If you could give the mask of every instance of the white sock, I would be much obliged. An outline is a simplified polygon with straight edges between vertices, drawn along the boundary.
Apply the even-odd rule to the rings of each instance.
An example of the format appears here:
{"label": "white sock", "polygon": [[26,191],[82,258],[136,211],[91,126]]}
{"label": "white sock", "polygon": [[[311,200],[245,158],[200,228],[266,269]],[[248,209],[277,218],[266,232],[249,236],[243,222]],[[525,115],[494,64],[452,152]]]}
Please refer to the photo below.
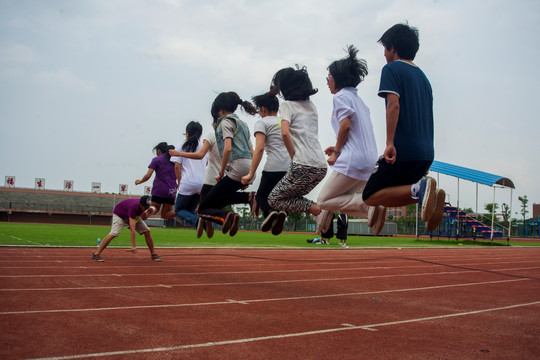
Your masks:
{"label": "white sock", "polygon": [[420,185],[421,179],[420,181],[416,183],[411,186],[411,197],[414,199],[418,199],[417,194],[420,189]]}

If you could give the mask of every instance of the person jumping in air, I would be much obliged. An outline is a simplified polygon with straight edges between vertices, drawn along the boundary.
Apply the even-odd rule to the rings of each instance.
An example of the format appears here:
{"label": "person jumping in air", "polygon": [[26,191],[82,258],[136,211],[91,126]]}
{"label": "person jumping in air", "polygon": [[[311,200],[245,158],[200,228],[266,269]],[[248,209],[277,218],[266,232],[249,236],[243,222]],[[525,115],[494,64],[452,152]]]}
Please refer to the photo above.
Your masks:
{"label": "person jumping in air", "polygon": [[322,231],[326,231],[330,225],[333,213],[337,211],[361,218],[367,218],[369,207],[362,201],[362,191],[370,175],[377,160],[377,151],[375,137],[370,116],[370,111],[358,94],[356,88],[368,74],[367,62],[356,57],[358,50],[352,45],[347,47],[347,57],[332,62],[328,68],[327,83],[330,91],[333,95],[333,108],[331,120],[331,124],[336,136],[336,144],[325,149],[329,164],[332,170],[319,194],[317,202],[323,210],[316,221],[321,224]]}
{"label": "person jumping in air", "polygon": [[[241,178],[242,184],[246,185],[250,183],[254,177],[263,155],[266,150],[267,158],[256,195],[257,206],[262,210],[265,220],[261,227],[261,231],[266,232],[272,230],[276,226],[276,232],[282,228],[287,214],[283,214],[280,218],[279,212],[271,207],[268,202],[268,196],[278,182],[282,179],[290,165],[290,158],[286,148],[283,142],[281,131],[281,120],[277,115],[279,107],[279,100],[274,94],[266,93],[252,98],[261,118],[254,126],[255,146],[250,172]],[[280,221],[276,221],[279,217]]]}
{"label": "person jumping in air", "polygon": [[[174,208],[175,213],[177,217],[189,223],[192,227],[196,227],[198,220],[196,212],[198,205],[206,171],[207,158],[204,156],[200,159],[195,159],[179,156],[174,156],[170,158],[175,167],[176,177],[180,182]],[[184,152],[193,153],[199,152],[202,146],[199,140],[202,133],[202,127],[200,123],[192,121],[186,125],[185,135],[186,139],[174,150],[170,150],[168,154],[176,154]]]}
{"label": "person jumping in air", "polygon": [[256,114],[257,110],[249,101],[244,101],[234,92],[225,92],[219,94],[214,101],[211,108],[211,113],[214,120],[217,147],[221,156],[221,163],[216,179],[217,183],[201,201],[198,210],[199,217],[222,225],[222,232],[233,236],[237,233],[239,224],[239,215],[235,213],[224,210],[225,206],[238,203],[248,203],[253,194],[237,191],[245,187],[241,181],[242,176],[248,174],[251,166],[252,152],[248,125],[234,113],[240,104],[244,111],[251,115]]}
{"label": "person jumping in air", "polygon": [[366,204],[374,207],[368,218],[368,225],[373,226],[374,234],[379,232],[386,216],[386,207],[395,207],[418,203],[421,207],[421,217],[429,230],[437,227],[442,219],[444,209],[445,193],[442,189],[436,190],[436,181],[430,177],[425,177],[434,159],[434,143],[433,97],[431,85],[425,74],[413,61],[419,48],[418,30],[406,24],[396,24],[386,31],[378,41],[383,45],[385,58],[387,63],[382,70],[378,95],[386,100],[386,147],[383,154],[376,163],[375,168],[363,191],[363,199]]}
{"label": "person jumping in air", "polygon": [[291,159],[291,164],[286,174],[278,183],[271,192],[268,198],[269,205],[280,211],[271,232],[275,235],[281,233],[286,217],[286,212],[308,212],[313,215],[319,215],[321,208],[314,202],[304,197],[326,176],[327,168],[324,153],[318,139],[318,116],[316,106],[309,98],[319,90],[313,88],[305,67],[301,68],[285,68],[278,71],[273,78],[270,92],[276,95],[281,94],[285,100],[280,106],[279,113],[281,120],[282,139]]}

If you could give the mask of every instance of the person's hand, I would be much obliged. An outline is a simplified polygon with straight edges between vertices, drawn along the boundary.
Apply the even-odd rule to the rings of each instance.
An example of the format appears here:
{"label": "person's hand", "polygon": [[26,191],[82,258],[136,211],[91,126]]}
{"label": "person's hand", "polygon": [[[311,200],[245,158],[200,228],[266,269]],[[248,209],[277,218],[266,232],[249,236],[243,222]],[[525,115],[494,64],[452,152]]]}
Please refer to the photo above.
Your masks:
{"label": "person's hand", "polygon": [[142,183],[143,182],[139,179],[138,178],[135,182],[135,185],[138,185]]}
{"label": "person's hand", "polygon": [[169,155],[172,156],[180,156],[181,152],[174,149],[170,149],[169,151]]}
{"label": "person's hand", "polygon": [[220,172],[215,178],[215,179],[218,183],[223,177],[223,173]]}
{"label": "person's hand", "polygon": [[392,164],[396,161],[397,153],[395,146],[393,144],[391,145],[387,145],[383,154],[385,159],[388,164]]}
{"label": "person's hand", "polygon": [[327,156],[331,156],[333,153],[335,147],[333,146],[329,146],[331,147],[327,147],[324,151],[324,152]]}
{"label": "person's hand", "polygon": [[244,185],[248,185],[251,181],[253,177],[252,175],[248,174],[244,176],[241,179],[241,183]]}
{"label": "person's hand", "polygon": [[338,156],[339,156],[338,154],[333,152],[328,159],[327,162],[330,166],[334,165],[337,160]]}

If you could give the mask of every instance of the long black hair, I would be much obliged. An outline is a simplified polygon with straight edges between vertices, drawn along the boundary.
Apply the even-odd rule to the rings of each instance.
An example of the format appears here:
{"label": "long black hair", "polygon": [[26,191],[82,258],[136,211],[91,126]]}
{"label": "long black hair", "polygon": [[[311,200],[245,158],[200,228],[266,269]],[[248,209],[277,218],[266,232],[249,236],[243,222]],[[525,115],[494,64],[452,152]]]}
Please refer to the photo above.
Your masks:
{"label": "long black hair", "polygon": [[318,89],[313,88],[312,84],[305,66],[300,68],[298,64],[295,69],[291,67],[281,69],[274,75],[270,89],[270,93],[276,95],[281,94],[285,100],[296,101],[309,100],[310,96],[318,92]]}
{"label": "long black hair", "polygon": [[356,54],[357,56],[358,50],[353,45],[349,45],[346,49],[348,56],[342,59],[332,62],[328,68],[329,71],[334,80],[336,89],[342,89],[346,87],[355,87],[359,85],[368,73],[367,62],[363,59],[357,59]]}
{"label": "long black hair", "polygon": [[198,122],[192,121],[187,124],[186,129],[186,133],[188,136],[186,140],[182,146],[182,150],[185,152],[196,152],[199,142],[199,140],[202,134],[202,125]]}
{"label": "long black hair", "polygon": [[164,154],[169,158],[171,157],[169,153],[169,150],[176,148],[172,145],[168,145],[167,142],[161,142],[155,146],[153,150],[157,155],[157,150],[160,150],[162,154]]}
{"label": "long black hair", "polygon": [[254,116],[257,112],[257,110],[251,102],[242,100],[237,93],[233,92],[223,92],[217,96],[212,104],[211,110],[211,114],[215,123],[219,117],[218,113],[221,109],[232,113],[237,109],[238,105],[241,105],[242,109],[247,113]]}

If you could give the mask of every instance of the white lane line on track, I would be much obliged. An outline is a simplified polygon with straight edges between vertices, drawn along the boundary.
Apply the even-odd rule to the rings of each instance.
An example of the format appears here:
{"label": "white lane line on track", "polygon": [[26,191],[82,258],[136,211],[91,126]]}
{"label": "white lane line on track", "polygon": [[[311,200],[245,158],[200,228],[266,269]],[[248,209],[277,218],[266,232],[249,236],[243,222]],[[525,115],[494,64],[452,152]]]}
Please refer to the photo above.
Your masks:
{"label": "white lane line on track", "polygon": [[256,299],[249,300],[237,300],[233,302],[229,301],[218,301],[202,303],[163,304],[159,305],[143,305],[115,307],[93,308],[69,309],[41,310],[11,311],[6,311],[0,312],[0,316],[5,315],[35,314],[42,313],[60,313],[83,312],[108,311],[133,310],[140,309],[153,309],[168,308],[189,307],[206,306],[217,305],[228,305],[238,303],[244,304],[285,301],[308,300],[326,298],[330,298],[359,296],[377,294],[398,293],[418,291],[423,291],[439,289],[496,284],[532,280],[530,279],[512,279],[510,280],[504,280],[490,281],[467,283],[431,286],[425,287],[397,289],[368,291],[362,292],[344,293],[317,295],[289,297]]}
{"label": "white lane line on track", "polygon": [[280,339],[309,336],[347,331],[362,330],[376,331],[376,328],[418,322],[438,320],[448,318],[472,315],[496,311],[501,311],[524,307],[539,305],[540,301],[525,303],[492,308],[487,308],[464,312],[445,314],[427,317],[409,319],[397,321],[356,326],[348,324],[342,324],[343,327],[318,330],[295,333],[283,334],[231,340],[218,341],[196,344],[179,345],[177,346],[142,349],[95,353],[39,358],[28,360],[57,360],[80,359],[85,358],[135,354],[151,353],[182,350],[209,347],[242,344],[253,342]]}
{"label": "white lane line on track", "polygon": [[12,238],[18,241],[21,241],[36,245],[40,245],[39,243],[28,240],[13,236],[14,235],[7,235],[2,233],[1,236],[4,236]]}
{"label": "white lane line on track", "polygon": [[[451,271],[428,273],[389,274],[385,275],[380,275],[349,277],[316,278],[302,279],[276,280],[241,282],[209,283],[179,284],[156,284],[146,285],[112,286],[81,287],[59,288],[0,288],[0,293],[5,292],[13,292],[20,291],[24,292],[37,291],[62,291],[85,290],[102,290],[125,289],[157,288],[161,287],[165,288],[184,287],[215,286],[248,285],[305,282],[330,281],[339,281],[367,279],[397,277],[429,276],[446,275],[461,275],[476,272],[484,272],[484,270],[465,270],[463,271]],[[496,272],[536,269],[540,267],[529,267],[525,268],[513,268],[490,270],[488,271]],[[203,273],[206,274],[216,274],[214,273]],[[202,275],[198,273],[194,275]]]}
{"label": "white lane line on track", "polygon": [[[432,268],[436,266],[447,268],[464,268],[468,271],[486,271],[488,272],[503,271],[499,269],[466,268],[473,265],[469,265],[443,264],[431,264],[415,266],[405,266],[385,267],[377,266],[367,267],[345,268],[336,268],[335,265],[330,268],[321,268],[319,267],[311,269],[269,270],[235,271],[190,272],[163,273],[158,272],[148,273],[131,273],[119,274],[115,273],[93,274],[45,274],[11,275],[4,275],[0,274],[0,278],[43,278],[50,277],[54,278],[93,277],[124,276],[128,277],[133,276],[139,277],[146,276],[177,276],[181,275],[185,276],[196,275],[233,274],[252,274],[283,273],[316,272],[326,272],[331,271],[336,272],[341,271],[364,270],[386,270],[401,269],[424,268]],[[62,267],[55,267],[52,269],[70,269]],[[534,269],[538,267],[522,268],[525,269]],[[534,263],[538,263],[538,261],[530,261]],[[79,269],[82,267],[77,267],[74,269]],[[43,267],[38,269],[42,271]],[[4,268],[0,267],[0,271]]]}

